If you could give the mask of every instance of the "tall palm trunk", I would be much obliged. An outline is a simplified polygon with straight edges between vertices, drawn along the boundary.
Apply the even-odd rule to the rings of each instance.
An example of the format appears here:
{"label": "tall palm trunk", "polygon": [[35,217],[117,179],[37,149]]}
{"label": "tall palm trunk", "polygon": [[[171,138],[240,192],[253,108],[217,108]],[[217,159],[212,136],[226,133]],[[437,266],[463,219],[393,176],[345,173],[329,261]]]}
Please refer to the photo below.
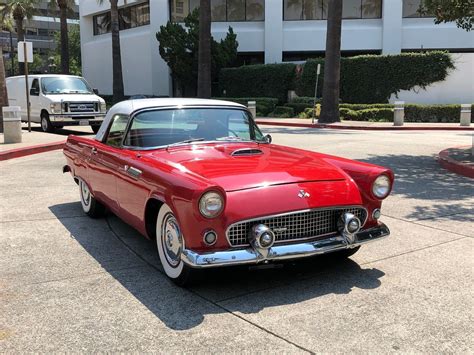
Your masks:
{"label": "tall palm trunk", "polygon": [[110,0],[111,8],[111,22],[112,44],[112,56],[113,78],[113,98],[114,102],[122,101],[124,97],[123,77],[122,70],[121,52],[120,43],[119,23],[118,4],[118,0]]}
{"label": "tall palm trunk", "polygon": [[200,0],[199,40],[198,65],[198,79],[197,96],[201,98],[211,98],[211,11],[210,0]]}
{"label": "tall palm trunk", "polygon": [[339,109],[340,80],[341,38],[342,16],[342,0],[330,0],[328,6],[327,34],[326,43],[326,47],[324,67],[324,76],[323,95],[321,116],[319,120],[320,123],[325,123],[340,122]]}
{"label": "tall palm trunk", "polygon": [[0,48],[0,107],[1,105],[0,112],[0,132],[3,132],[3,114],[1,110],[4,106],[8,106],[8,100],[6,88],[5,71],[3,56],[3,51],[1,47]]}
{"label": "tall palm trunk", "polygon": [[[17,30],[17,40],[18,42],[26,40],[25,39],[24,35],[23,20],[24,16],[23,14],[19,15],[15,14],[14,17],[15,23]],[[24,75],[25,73],[25,68],[24,63],[22,63],[18,62],[19,68],[19,75]]]}
{"label": "tall palm trunk", "polygon": [[61,74],[69,74],[69,41],[68,36],[67,17],[68,5],[66,0],[57,0],[57,4],[60,10],[60,23],[61,45]]}

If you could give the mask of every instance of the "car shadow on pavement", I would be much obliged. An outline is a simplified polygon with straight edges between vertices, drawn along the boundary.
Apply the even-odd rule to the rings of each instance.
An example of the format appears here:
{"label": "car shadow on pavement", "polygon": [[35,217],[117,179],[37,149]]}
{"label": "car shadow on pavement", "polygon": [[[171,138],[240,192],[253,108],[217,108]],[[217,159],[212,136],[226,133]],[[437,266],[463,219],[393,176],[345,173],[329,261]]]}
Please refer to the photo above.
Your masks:
{"label": "car shadow on pavement", "polygon": [[[63,136],[67,136],[72,134],[74,135],[81,136],[90,135],[94,135],[94,134],[91,128],[89,133],[89,131],[80,131],[72,129],[62,128],[56,128],[54,132],[52,133],[46,133],[49,134],[54,134]],[[40,126],[33,126],[32,125],[31,130],[35,132],[43,132]],[[28,130],[28,128],[26,127],[22,127],[23,130]]]}
{"label": "car shadow on pavement", "polygon": [[84,223],[84,218],[69,218],[64,216],[63,211],[73,211],[76,217],[81,211],[80,202],[49,206],[50,210],[70,233],[72,238],[110,275],[116,280],[157,317],[170,328],[176,330],[186,330],[196,327],[204,321],[206,315],[239,312],[245,314],[255,314],[268,307],[294,304],[316,298],[348,294],[355,288],[367,290],[378,288],[381,284],[380,278],[386,274],[375,268],[363,268],[351,259],[338,259],[330,255],[305,259],[298,262],[285,264],[280,268],[251,270],[247,267],[233,267],[201,271],[199,282],[187,289],[183,289],[175,285],[165,277],[157,256],[155,243],[148,240],[116,217],[110,214],[98,223],[92,224]]}
{"label": "car shadow on pavement", "polygon": [[474,215],[472,211],[474,207],[474,183],[472,179],[452,173],[442,168],[438,163],[435,156],[427,155],[374,155],[360,161],[391,168],[395,174],[395,180],[392,195],[400,195],[405,198],[426,201],[432,201],[429,206],[421,205],[417,206],[405,217],[420,220],[437,218],[447,216],[454,221],[458,218],[464,220],[468,218],[474,222]]}

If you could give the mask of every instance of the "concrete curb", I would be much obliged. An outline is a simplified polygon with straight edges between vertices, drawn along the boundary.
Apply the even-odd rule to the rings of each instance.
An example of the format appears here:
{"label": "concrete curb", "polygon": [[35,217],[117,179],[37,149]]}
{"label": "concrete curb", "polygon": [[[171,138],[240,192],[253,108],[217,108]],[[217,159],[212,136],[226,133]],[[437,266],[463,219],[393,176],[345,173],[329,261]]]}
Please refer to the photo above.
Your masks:
{"label": "concrete curb", "polygon": [[[454,159],[449,156],[449,150],[453,148],[449,148],[440,152],[438,156],[438,161],[441,166],[442,167],[454,173],[474,179],[474,167],[466,165]],[[464,147],[455,147],[458,148],[468,148],[471,146],[466,146]]]}
{"label": "concrete curb", "polygon": [[387,127],[379,126],[362,126],[340,125],[301,123],[282,122],[274,121],[264,121],[256,120],[256,123],[260,125],[285,126],[290,127],[315,128],[339,129],[340,130],[360,130],[385,131],[395,130],[408,131],[412,130],[417,131],[431,130],[458,131],[474,131],[474,127],[456,127],[426,126],[427,127],[419,126],[391,126]]}
{"label": "concrete curb", "polygon": [[21,157],[41,153],[64,148],[65,142],[55,142],[51,143],[31,146],[14,149],[9,150],[0,152],[0,161],[2,161]]}

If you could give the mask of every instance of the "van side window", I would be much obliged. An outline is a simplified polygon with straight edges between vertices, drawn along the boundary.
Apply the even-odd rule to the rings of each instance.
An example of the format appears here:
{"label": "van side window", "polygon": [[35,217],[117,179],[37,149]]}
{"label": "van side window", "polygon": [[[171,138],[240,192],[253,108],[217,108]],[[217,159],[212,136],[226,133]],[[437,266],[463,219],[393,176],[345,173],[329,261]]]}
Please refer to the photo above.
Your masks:
{"label": "van side window", "polygon": [[38,79],[34,79],[31,86],[30,94],[35,95],[35,96],[39,95],[40,90],[39,81]]}
{"label": "van side window", "polygon": [[124,115],[117,114],[112,118],[112,122],[105,142],[106,144],[111,146],[118,147],[121,145],[125,131],[128,121],[128,116]]}

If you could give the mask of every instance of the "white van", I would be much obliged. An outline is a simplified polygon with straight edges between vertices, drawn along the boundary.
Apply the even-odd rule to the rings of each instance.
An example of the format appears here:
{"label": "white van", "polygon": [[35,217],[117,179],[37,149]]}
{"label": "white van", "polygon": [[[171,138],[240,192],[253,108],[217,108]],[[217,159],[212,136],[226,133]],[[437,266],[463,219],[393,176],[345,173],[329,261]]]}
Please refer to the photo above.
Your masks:
{"label": "white van", "polygon": [[[28,87],[30,94],[30,112],[31,122],[40,123],[43,131],[48,132],[52,132],[57,127],[77,125],[90,125],[95,134],[100,127],[106,112],[106,103],[102,98],[96,95],[97,91],[92,89],[84,78],[78,76],[47,74],[44,75],[29,75],[28,80],[29,84]],[[21,106],[21,117],[22,121],[27,121],[25,76],[15,76],[6,79],[8,97],[10,106]]]}

